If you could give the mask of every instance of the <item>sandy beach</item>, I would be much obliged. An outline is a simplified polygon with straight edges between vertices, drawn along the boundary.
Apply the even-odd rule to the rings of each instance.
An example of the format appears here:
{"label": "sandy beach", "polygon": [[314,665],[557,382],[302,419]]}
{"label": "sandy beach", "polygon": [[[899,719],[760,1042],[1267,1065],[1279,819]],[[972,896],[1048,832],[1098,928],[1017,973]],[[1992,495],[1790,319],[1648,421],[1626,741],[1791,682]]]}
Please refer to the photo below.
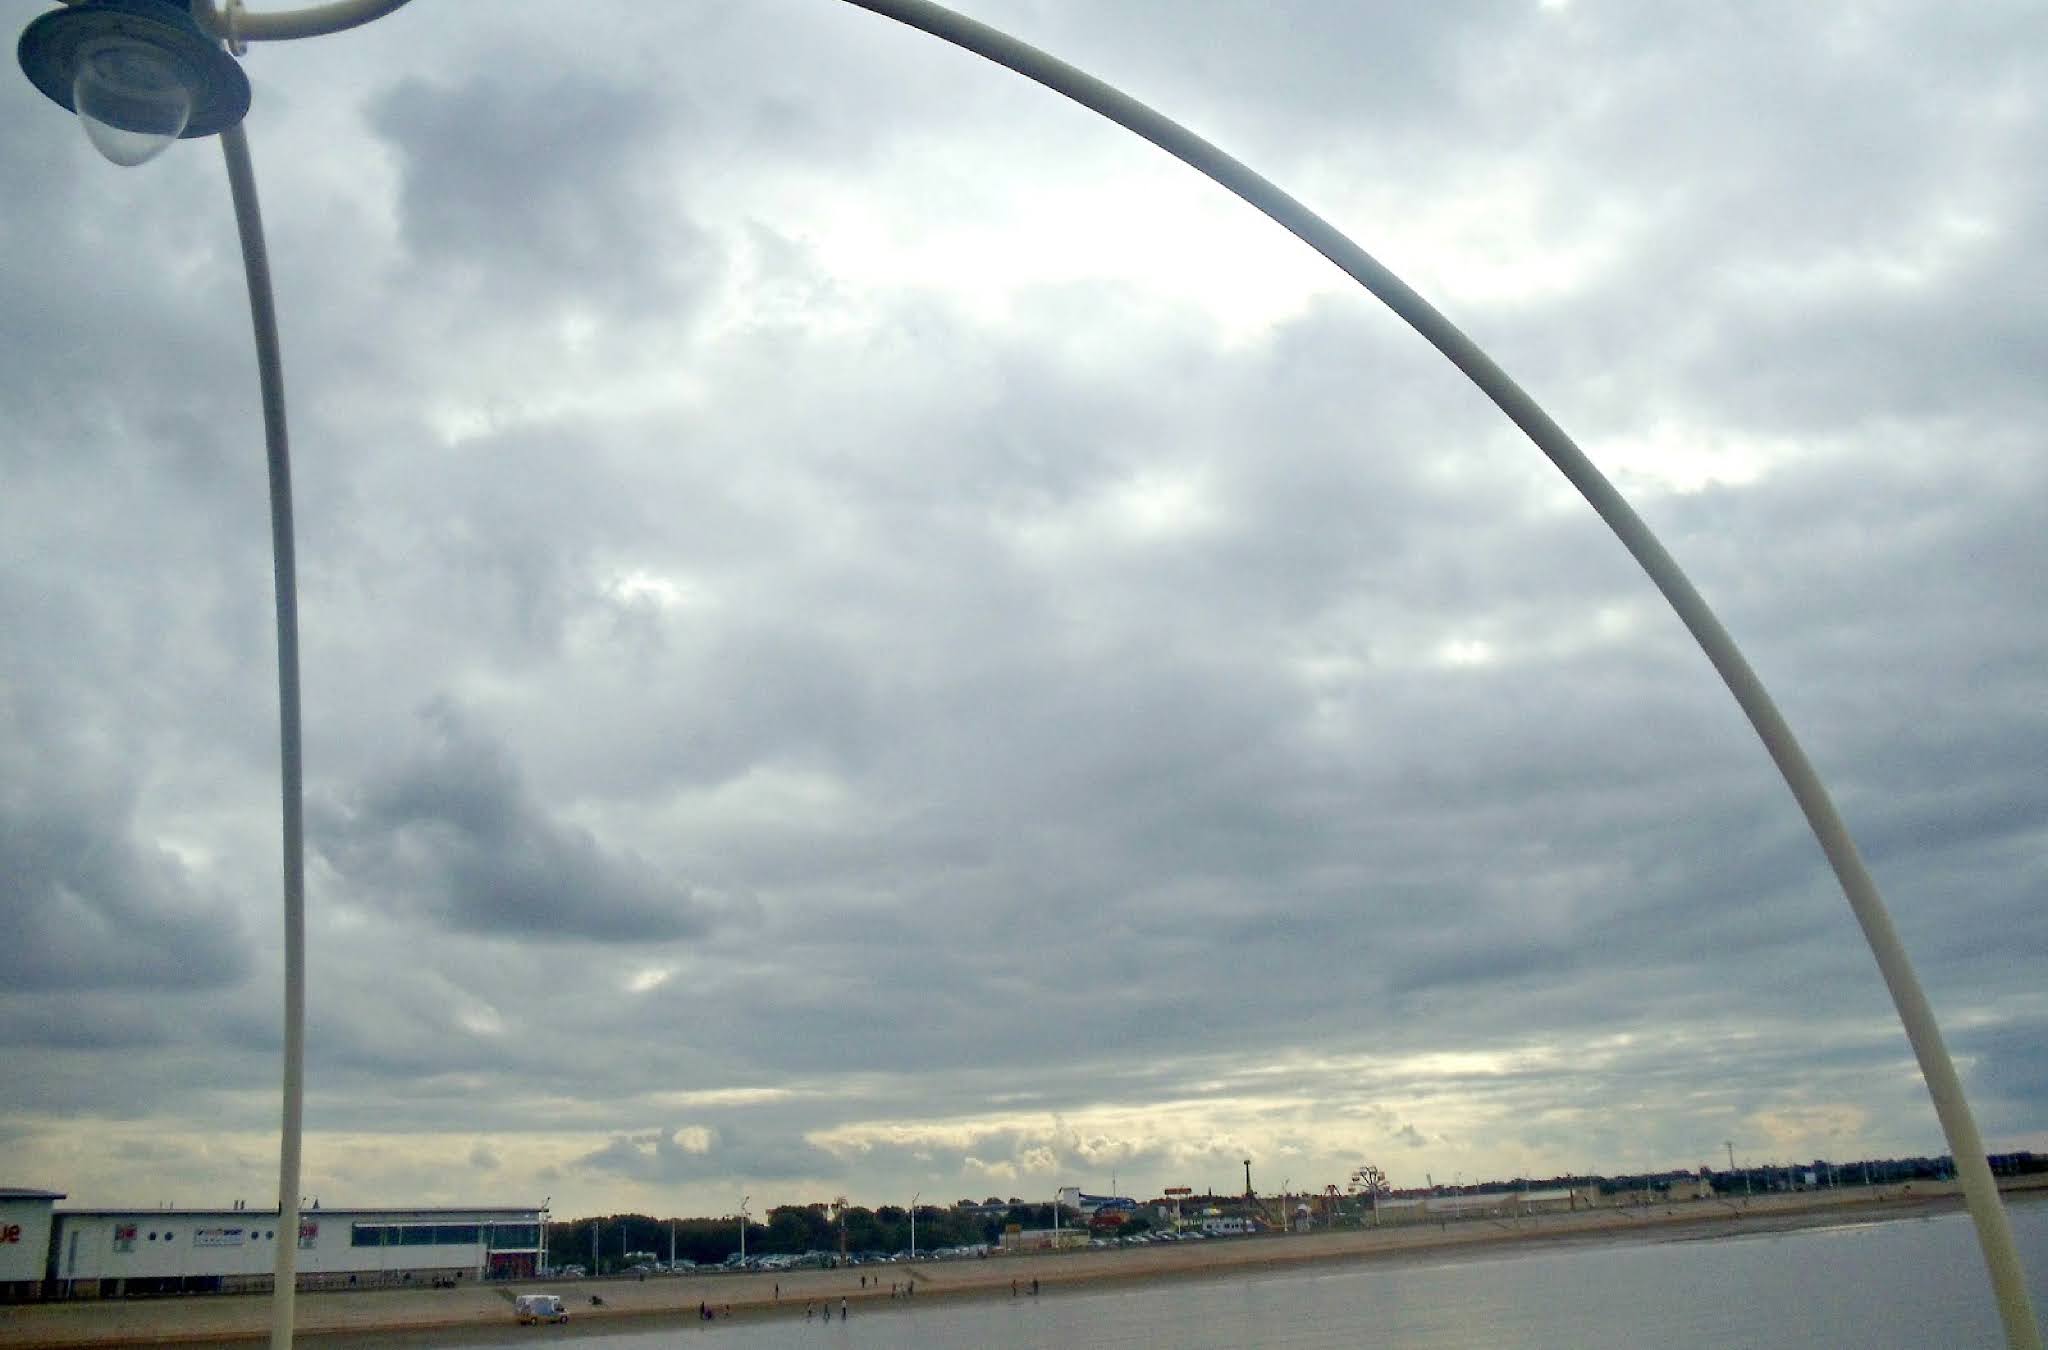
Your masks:
{"label": "sandy beach", "polygon": [[[1501,1219],[1476,1218],[1353,1231],[1000,1256],[975,1260],[738,1275],[718,1274],[429,1289],[300,1294],[296,1310],[300,1338],[324,1344],[444,1345],[476,1332],[501,1333],[512,1325],[512,1295],[539,1288],[562,1294],[573,1311],[570,1334],[696,1322],[700,1301],[745,1318],[798,1315],[807,1302],[846,1299],[854,1306],[891,1299],[890,1286],[915,1281],[915,1300],[1010,1295],[1011,1281],[1038,1281],[1044,1293],[1114,1282],[1212,1276],[1310,1263],[1424,1258],[1531,1243],[1686,1240],[1953,1211],[1962,1206],[1954,1184],[1918,1183],[1910,1187],[1812,1192]],[[227,1346],[259,1341],[267,1335],[270,1299],[254,1294],[0,1307],[0,1350],[162,1345]],[[2048,1177],[2006,1190],[2022,1204],[2048,1198]]]}

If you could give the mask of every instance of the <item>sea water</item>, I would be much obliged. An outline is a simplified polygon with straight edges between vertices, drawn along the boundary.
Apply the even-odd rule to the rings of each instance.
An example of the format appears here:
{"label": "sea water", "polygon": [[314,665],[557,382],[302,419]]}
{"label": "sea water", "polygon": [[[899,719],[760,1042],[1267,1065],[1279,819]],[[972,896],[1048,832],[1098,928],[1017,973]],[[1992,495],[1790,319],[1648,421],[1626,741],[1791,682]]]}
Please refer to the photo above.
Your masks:
{"label": "sea water", "polygon": [[[1264,1347],[1316,1350],[1372,1346],[1507,1350],[1667,1347],[1672,1350],[1837,1346],[1873,1350],[2003,1346],[2003,1335],[1971,1223],[1959,1214],[1695,1240],[1605,1241],[1168,1280],[1107,1288],[1046,1289],[1043,1295],[857,1307],[846,1321],[806,1323],[800,1313],[774,1320],[697,1323],[575,1337],[564,1344],[608,1350],[817,1347],[821,1350],[978,1350],[982,1347],[1162,1346],[1182,1350]],[[2038,1311],[2048,1311],[2048,1201],[2021,1201],[2010,1209]],[[503,1340],[464,1340],[463,1347],[532,1347],[549,1333],[509,1331]]]}

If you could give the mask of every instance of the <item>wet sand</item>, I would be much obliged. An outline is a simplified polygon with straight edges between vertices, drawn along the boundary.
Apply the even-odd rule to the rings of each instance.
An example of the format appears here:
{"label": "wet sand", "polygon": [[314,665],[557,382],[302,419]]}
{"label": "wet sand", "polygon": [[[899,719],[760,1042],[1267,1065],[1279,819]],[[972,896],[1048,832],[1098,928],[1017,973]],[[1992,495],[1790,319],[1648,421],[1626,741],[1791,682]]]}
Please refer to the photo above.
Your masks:
{"label": "wet sand", "polygon": [[[847,1301],[853,1308],[889,1301],[891,1286],[915,1282],[914,1304],[937,1298],[1009,1296],[1012,1279],[1027,1289],[1035,1277],[1044,1293],[1108,1283],[1227,1275],[1320,1262],[1428,1259],[1534,1243],[1689,1240],[1955,1211],[1962,1205],[1954,1183],[1917,1183],[1909,1187],[1861,1188],[1522,1217],[1413,1222],[1375,1229],[995,1256],[986,1259],[739,1275],[723,1274],[530,1283],[511,1286],[303,1293],[297,1299],[298,1338],[319,1345],[443,1346],[512,1328],[512,1295],[538,1289],[561,1294],[572,1312],[568,1335],[696,1324],[700,1300],[745,1319],[800,1316],[805,1304]],[[270,1300],[266,1295],[223,1295],[0,1307],[0,1350],[71,1350],[76,1347],[184,1346],[193,1349],[246,1345],[267,1337]],[[2030,1178],[2006,1192],[2017,1199],[2048,1198],[2048,1178]]]}

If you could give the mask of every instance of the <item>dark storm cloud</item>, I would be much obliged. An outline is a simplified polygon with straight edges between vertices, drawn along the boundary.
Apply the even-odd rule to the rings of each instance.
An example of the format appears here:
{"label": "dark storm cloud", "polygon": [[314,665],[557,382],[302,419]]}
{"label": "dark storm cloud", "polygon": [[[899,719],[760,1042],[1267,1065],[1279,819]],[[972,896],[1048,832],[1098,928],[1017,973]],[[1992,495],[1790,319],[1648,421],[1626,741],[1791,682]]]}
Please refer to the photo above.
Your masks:
{"label": "dark storm cloud", "polygon": [[556,819],[534,798],[506,747],[471,728],[454,708],[443,703],[421,717],[422,743],[399,764],[380,773],[344,801],[324,803],[313,817],[314,846],[361,900],[400,915],[412,913],[459,931],[611,942],[702,936],[714,917],[688,886],[635,855],[607,850],[589,831]]}

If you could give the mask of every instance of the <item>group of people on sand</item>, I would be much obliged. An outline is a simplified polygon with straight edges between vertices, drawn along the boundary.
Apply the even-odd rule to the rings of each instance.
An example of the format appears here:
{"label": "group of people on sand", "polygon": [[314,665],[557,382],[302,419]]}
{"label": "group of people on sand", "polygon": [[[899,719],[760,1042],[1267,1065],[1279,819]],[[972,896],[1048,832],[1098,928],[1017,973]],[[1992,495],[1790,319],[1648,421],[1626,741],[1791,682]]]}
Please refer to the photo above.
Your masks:
{"label": "group of people on sand", "polygon": [[722,1317],[727,1318],[732,1317],[732,1308],[730,1304],[726,1304],[721,1308],[714,1307],[705,1301],[700,1301],[699,1312],[700,1320],[705,1321],[717,1320]]}
{"label": "group of people on sand", "polygon": [[[838,1316],[840,1321],[848,1320],[848,1301],[843,1295],[839,1302]],[[816,1304],[807,1304],[806,1311],[806,1322],[813,1321],[816,1311]],[[823,1320],[828,1323],[832,1320],[832,1312],[829,1300],[825,1303]]]}

